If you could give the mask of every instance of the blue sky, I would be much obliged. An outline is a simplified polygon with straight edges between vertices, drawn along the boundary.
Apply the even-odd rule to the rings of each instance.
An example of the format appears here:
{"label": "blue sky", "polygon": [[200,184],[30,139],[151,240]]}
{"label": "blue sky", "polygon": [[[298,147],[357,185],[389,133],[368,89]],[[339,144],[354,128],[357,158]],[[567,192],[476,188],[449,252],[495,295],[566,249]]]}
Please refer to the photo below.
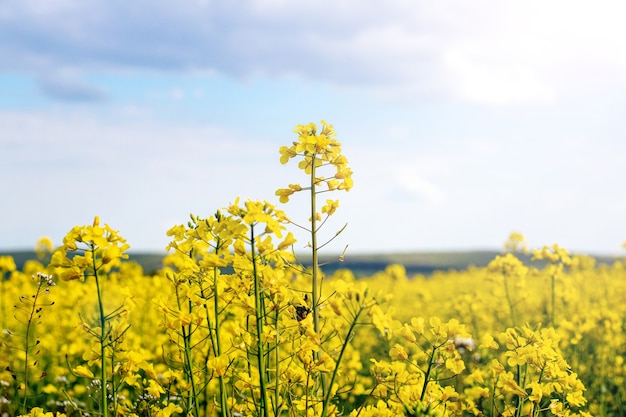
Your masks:
{"label": "blue sky", "polygon": [[[622,21],[626,7],[621,1],[531,1],[328,1],[245,0],[149,1],[7,0],[0,4],[0,170],[3,198],[0,207],[0,250],[31,249],[40,236],[50,236],[57,245],[73,225],[90,223],[96,214],[120,232],[135,251],[162,251],[168,242],[166,231],[194,214],[208,216],[238,197],[276,201],[274,190],[304,179],[294,165],[280,166],[278,148],[294,140],[293,126],[323,119],[333,124],[354,172],[355,188],[339,195],[340,208],[326,231],[330,237],[346,222],[347,230],[327,250],[339,252],[348,243],[349,253],[442,250],[500,249],[512,231],[523,232],[532,248],[556,242],[572,251],[596,254],[620,254],[626,237],[626,118],[626,29]],[[295,220],[308,218],[304,203],[297,200],[282,208]]]}

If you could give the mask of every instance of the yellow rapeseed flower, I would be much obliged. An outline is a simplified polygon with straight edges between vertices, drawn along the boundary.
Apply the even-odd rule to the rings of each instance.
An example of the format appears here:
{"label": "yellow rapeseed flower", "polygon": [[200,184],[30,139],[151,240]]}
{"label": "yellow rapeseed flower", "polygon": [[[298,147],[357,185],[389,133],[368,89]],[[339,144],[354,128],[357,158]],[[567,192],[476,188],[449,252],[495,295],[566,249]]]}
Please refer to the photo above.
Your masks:
{"label": "yellow rapeseed flower", "polygon": [[94,374],[89,369],[82,365],[79,365],[72,370],[72,372],[79,376],[93,379],[94,378],[95,378]]}
{"label": "yellow rapeseed flower", "polygon": [[[343,190],[348,191],[353,187],[352,172],[347,165],[347,158],[341,154],[341,145],[336,139],[336,133],[331,125],[322,120],[322,131],[318,133],[318,128],[316,124],[298,125],[294,131],[298,135],[298,139],[290,146],[282,146],[279,151],[281,164],[286,164],[291,158],[302,157],[297,166],[304,171],[307,175],[311,175],[317,169],[327,165],[334,166],[336,174],[326,177],[315,176],[315,186],[325,182],[329,191],[336,190]],[[288,188],[278,189],[275,194],[283,204],[289,201],[289,197],[295,192],[302,190],[300,186],[295,187],[291,183]]]}
{"label": "yellow rapeseed flower", "polygon": [[[2,274],[6,272],[11,272],[16,270],[16,265],[13,257],[11,256],[6,255],[4,256],[0,256],[0,274]],[[0,278],[2,278],[2,275],[0,275]]]}
{"label": "yellow rapeseed flower", "polygon": [[425,322],[424,318],[420,317],[416,318],[411,318],[410,322],[411,324],[412,329],[419,335],[423,335],[425,330]]}
{"label": "yellow rapeseed flower", "polygon": [[543,388],[541,384],[537,382],[532,382],[526,387],[531,389],[531,393],[528,397],[529,400],[535,402],[535,403],[539,403],[543,397]]}
{"label": "yellow rapeseed flower", "polygon": [[332,200],[328,199],[327,201],[326,199],[326,203],[327,204],[322,207],[322,213],[326,213],[329,216],[335,213],[336,210],[339,206],[339,201],[337,200]]}
{"label": "yellow rapeseed flower", "polygon": [[277,249],[282,251],[292,246],[293,246],[293,244],[297,242],[292,232],[289,232],[283,241],[278,245]]}
{"label": "yellow rapeseed flower", "polygon": [[207,362],[207,368],[218,376],[224,376],[228,367],[230,363],[230,358],[226,355],[222,355],[215,357],[211,357]]}
{"label": "yellow rapeseed flower", "polygon": [[487,333],[485,333],[482,338],[480,348],[485,348],[489,349],[498,350],[499,346],[491,334]]}
{"label": "yellow rapeseed flower", "polygon": [[445,364],[446,368],[451,371],[455,374],[459,374],[465,369],[465,365],[463,361],[460,356],[456,356],[451,358],[446,359]]}
{"label": "yellow rapeseed flower", "polygon": [[145,391],[153,397],[159,399],[160,395],[165,393],[165,391],[161,385],[156,381],[152,379],[148,381],[148,387],[145,388]]}
{"label": "yellow rapeseed flower", "polygon": [[403,346],[399,344],[395,344],[391,349],[389,353],[389,356],[393,359],[397,360],[404,361],[408,359],[408,354]]}

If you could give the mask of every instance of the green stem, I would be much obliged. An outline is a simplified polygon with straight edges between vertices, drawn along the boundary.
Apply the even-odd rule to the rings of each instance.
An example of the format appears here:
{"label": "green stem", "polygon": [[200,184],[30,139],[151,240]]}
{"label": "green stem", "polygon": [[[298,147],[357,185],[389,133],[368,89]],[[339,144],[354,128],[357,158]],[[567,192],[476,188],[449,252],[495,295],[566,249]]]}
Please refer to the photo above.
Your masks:
{"label": "green stem", "polygon": [[[540,410],[541,410],[540,405],[540,403],[536,403],[533,408],[533,415],[534,417],[539,416]],[[545,369],[545,365],[541,370],[538,377],[537,382],[541,384],[543,382],[543,378]]]}
{"label": "green stem", "polygon": [[[220,335],[219,328],[220,330],[219,313],[219,299],[218,276],[218,268],[214,266],[213,271],[213,294],[214,300],[213,304],[215,325],[215,341],[213,350],[215,355],[217,356],[221,355],[221,350]],[[221,240],[217,238],[216,244],[215,255],[219,257],[219,250],[221,246]],[[207,311],[207,320],[209,320],[208,309]],[[209,329],[211,328],[209,325]]]}
{"label": "green stem", "polygon": [[[200,416],[199,404],[195,380],[193,373],[193,358],[191,349],[191,335],[192,331],[191,324],[187,328],[181,325],[181,329],[183,338],[184,356],[184,365],[185,373],[191,385],[192,393],[187,402],[187,409],[191,409],[192,406],[196,417]],[[180,297],[178,291],[178,287],[176,287],[176,294],[178,310],[182,312],[180,301]],[[188,309],[191,311],[191,302],[189,301]]]}
{"label": "green stem", "polygon": [[[515,396],[517,404],[516,409],[516,415],[517,417],[521,417],[522,409],[523,411],[524,399],[519,396]],[[522,381],[522,370],[521,365],[517,365],[517,381],[516,381],[519,387],[523,387],[524,385]]]}
{"label": "green stem", "polygon": [[261,407],[264,417],[269,417],[269,400],[267,382],[267,366],[265,362],[265,352],[263,340],[263,323],[261,287],[260,278],[258,274],[257,267],[255,249],[255,244],[254,225],[250,225],[251,243],[251,254],[253,270],[255,303],[255,313],[257,340],[257,358],[258,366],[261,401]]}
{"label": "green stem", "polygon": [[[210,310],[207,302],[204,306],[206,314],[207,326],[211,342],[211,349],[215,357],[221,356],[220,326],[219,315],[220,311],[219,304],[218,274],[219,270],[216,266],[213,269],[213,311],[215,318],[215,322],[214,327],[211,323]],[[226,390],[224,376],[218,376],[220,395],[220,415],[223,417],[228,417],[228,412]],[[219,251],[222,245],[221,243],[221,239],[217,238],[215,248],[215,255],[219,255]],[[204,300],[208,298],[202,285],[203,284],[199,284],[201,296]],[[208,383],[204,391],[208,393]],[[207,352],[207,359],[210,355],[210,352]]]}
{"label": "green stem", "polygon": [[[317,195],[316,188],[316,164],[317,154],[313,153],[311,161],[310,188],[311,220],[311,227],[312,277],[312,303],[314,332],[319,335],[321,326],[320,321],[319,307],[321,295],[321,276],[319,266],[319,250],[317,242],[317,203],[316,199]],[[326,398],[328,391],[328,387],[326,378],[324,374],[321,375],[322,398]],[[319,358],[319,352],[313,351],[313,358],[316,363]]]}
{"label": "green stem", "polygon": [[[214,329],[211,324],[210,311],[208,304],[204,303],[203,308],[204,306],[206,317],[207,327],[209,334],[210,341],[210,345],[206,353],[206,357],[203,364],[205,375],[209,375],[208,365],[208,361],[212,352],[214,357],[217,357],[216,350],[216,343],[214,333]],[[203,300],[208,300],[208,298],[203,287],[201,283],[199,285],[200,295]],[[204,389],[204,398],[209,398],[209,388],[208,384],[205,384]],[[223,406],[223,402],[221,400],[221,394],[220,396],[220,405]],[[220,387],[221,390],[221,384]]]}
{"label": "green stem", "polygon": [[329,383],[330,390],[324,399],[323,409],[322,412],[322,416],[327,416],[328,410],[330,404],[332,388],[340,366],[343,356],[352,337],[354,331],[356,327],[359,317],[363,310],[362,308],[359,308],[355,315],[354,319],[351,324],[343,344],[339,355],[336,361],[334,370]]}
{"label": "green stem", "polygon": [[100,398],[101,402],[101,416],[106,417],[108,414],[107,391],[106,360],[106,317],[104,313],[103,299],[102,294],[96,261],[96,254],[95,247],[91,247],[94,276],[96,284],[98,303],[99,313],[100,335],[99,339],[101,360],[101,373],[100,377],[101,381],[101,394]]}
{"label": "green stem", "polygon": [[311,163],[312,167],[311,172],[310,191],[311,213],[311,240],[312,262],[312,304],[314,323],[314,332],[319,332],[320,325],[319,312],[319,305],[318,305],[320,297],[319,290],[319,265],[317,239],[316,198],[316,184],[315,175],[316,171],[315,166],[316,155],[314,153]]}
{"label": "green stem", "polygon": [[193,366],[194,368],[193,360],[191,338],[191,325],[190,323],[186,332],[183,326],[183,335],[186,363],[188,376],[190,380],[192,389],[192,399],[191,397],[192,404],[196,417],[200,417],[200,413],[197,389],[193,372]]}
{"label": "green stem", "polygon": [[[220,330],[219,311],[218,279],[218,272],[217,268],[213,268],[214,276],[213,282],[214,286],[213,297],[214,295],[215,335],[215,344],[214,351],[216,356],[220,356],[222,352],[221,349]],[[220,396],[220,413],[222,417],[226,417],[228,414],[228,410],[226,388],[224,377],[221,374],[218,378],[219,382]],[[219,241],[217,246],[219,247]]]}
{"label": "green stem", "polygon": [[106,384],[107,386],[106,367],[106,331],[105,327],[106,323],[103,306],[102,297],[98,274],[95,271],[95,279],[96,283],[98,300],[101,332],[99,337],[101,361],[101,373],[100,377],[101,381],[101,413],[103,417],[106,417],[108,412]]}
{"label": "green stem", "polygon": [[425,375],[424,385],[421,393],[420,400],[420,402],[424,400],[427,389],[427,386],[429,382],[430,375],[434,361],[435,354],[438,347],[437,346],[433,346],[431,354],[430,354],[428,366]]}
{"label": "green stem", "polygon": [[359,417],[365,406],[368,399],[371,398],[374,392],[379,385],[379,384],[376,380],[372,387],[362,404],[360,405],[358,410],[355,416],[353,417]]}
{"label": "green stem", "polygon": [[25,354],[24,365],[24,395],[22,407],[22,414],[26,414],[27,399],[27,395],[29,383],[29,374],[28,370],[29,366],[30,339],[31,330],[33,322],[33,318],[36,313],[37,303],[38,298],[41,292],[41,279],[37,285],[37,290],[31,305],[31,310],[27,324],[25,338],[24,350]]}
{"label": "green stem", "polygon": [[112,408],[112,412],[114,416],[118,416],[117,410],[118,412],[118,399],[117,392],[119,387],[118,387],[115,376],[115,352],[116,350],[114,346],[111,350],[111,361],[110,365],[111,369],[111,390],[113,403]]}
{"label": "green stem", "polygon": [[497,377],[496,377],[491,388],[491,396],[490,407],[491,411],[490,416],[495,416],[496,404],[496,398],[495,396],[497,384],[499,380],[499,376]]}
{"label": "green stem", "polygon": [[280,309],[276,307],[275,312],[275,378],[277,382],[276,385],[274,402],[275,400],[275,415],[280,416],[282,406],[279,406],[280,402],[280,391],[278,388],[278,381],[280,377],[280,345],[279,322],[279,317]]}

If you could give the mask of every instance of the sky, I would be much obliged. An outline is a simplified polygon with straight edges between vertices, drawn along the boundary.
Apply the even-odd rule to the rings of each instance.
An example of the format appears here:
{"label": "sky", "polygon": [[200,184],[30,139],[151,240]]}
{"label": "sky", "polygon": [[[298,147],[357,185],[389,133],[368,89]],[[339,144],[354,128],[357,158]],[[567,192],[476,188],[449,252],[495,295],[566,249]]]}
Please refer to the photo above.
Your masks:
{"label": "sky", "polygon": [[[626,3],[621,1],[373,0],[229,0],[86,0],[3,0],[0,11],[0,251],[32,249],[40,237],[49,236],[57,246],[72,226],[92,223],[95,214],[126,238],[134,252],[163,252],[168,242],[167,229],[187,221],[190,213],[206,218],[237,199],[268,200],[298,222],[309,218],[304,194],[282,206],[273,191],[307,179],[295,164],[280,165],[278,149],[295,141],[294,126],[324,120],[333,125],[353,173],[354,189],[331,196],[341,202],[337,212],[321,232],[325,240],[346,224],[346,229],[324,250],[350,254],[501,249],[511,232],[523,232],[531,249],[556,243],[576,253],[623,254],[626,237],[626,55]],[[308,239],[297,233],[296,250],[303,249]]]}

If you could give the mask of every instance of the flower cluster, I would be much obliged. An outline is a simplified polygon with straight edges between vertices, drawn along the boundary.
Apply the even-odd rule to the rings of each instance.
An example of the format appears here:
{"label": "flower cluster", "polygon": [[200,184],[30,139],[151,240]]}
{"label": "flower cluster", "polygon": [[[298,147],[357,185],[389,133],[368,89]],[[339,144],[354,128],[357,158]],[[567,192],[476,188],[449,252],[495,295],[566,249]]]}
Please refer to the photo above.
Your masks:
{"label": "flower cluster", "polygon": [[[280,162],[285,165],[290,159],[300,157],[298,167],[312,177],[311,186],[319,186],[325,183],[327,191],[338,190],[349,191],[353,185],[351,169],[347,166],[348,162],[346,157],[341,152],[341,145],[336,139],[336,135],[332,125],[322,121],[322,128],[319,134],[317,124],[298,125],[294,131],[298,136],[298,140],[293,142],[292,146],[281,146],[280,151]],[[285,203],[289,201],[289,197],[296,192],[312,188],[302,186],[298,184],[289,184],[288,188],[282,188],[276,191],[276,195],[280,197],[280,202]],[[325,166],[333,166],[335,170],[334,174],[328,177],[317,175],[317,169]],[[337,205],[338,201],[328,201],[325,212],[334,212],[333,206]]]}
{"label": "flower cluster", "polygon": [[[93,275],[98,271],[107,272],[119,265],[120,260],[128,258],[126,252],[130,247],[120,235],[108,225],[100,226],[100,218],[96,216],[92,225],[76,226],[63,238],[63,244],[53,252],[51,263],[60,279],[65,280],[84,280],[86,275]],[[71,258],[68,253],[74,254]]]}
{"label": "flower cluster", "polygon": [[[589,257],[573,256],[557,245],[535,251],[536,264],[529,265],[516,256],[527,251],[522,234],[511,234],[504,253],[486,267],[435,272],[432,276],[407,276],[405,267],[393,264],[368,277],[356,277],[352,271],[341,269],[330,276],[318,259],[320,220],[335,214],[340,203],[330,199],[318,210],[318,194],[352,188],[352,174],[330,124],[322,122],[321,132],[314,123],[296,127],[297,141],[280,149],[281,164],[298,157],[300,169],[310,178],[306,185],[292,184],[275,192],[284,203],[296,192],[310,190],[311,216],[304,229],[310,234],[311,259],[301,263],[291,247],[296,242],[288,216],[268,201],[237,200],[208,217],[192,215],[188,223],[172,227],[163,267],[147,275],[137,263],[126,261],[127,242],[115,231],[96,217],[92,225],[73,227],[45,266],[50,244],[42,240],[39,257],[18,268],[11,257],[0,257],[2,340],[0,344],[0,415],[57,416],[109,415],[135,417],[154,416],[337,416],[366,417],[389,416],[623,416],[623,399],[626,395],[626,337],[623,332],[626,313],[626,264],[598,265]],[[56,277],[61,278],[55,289],[55,307],[41,313]],[[7,343],[19,336],[24,344]]]}

